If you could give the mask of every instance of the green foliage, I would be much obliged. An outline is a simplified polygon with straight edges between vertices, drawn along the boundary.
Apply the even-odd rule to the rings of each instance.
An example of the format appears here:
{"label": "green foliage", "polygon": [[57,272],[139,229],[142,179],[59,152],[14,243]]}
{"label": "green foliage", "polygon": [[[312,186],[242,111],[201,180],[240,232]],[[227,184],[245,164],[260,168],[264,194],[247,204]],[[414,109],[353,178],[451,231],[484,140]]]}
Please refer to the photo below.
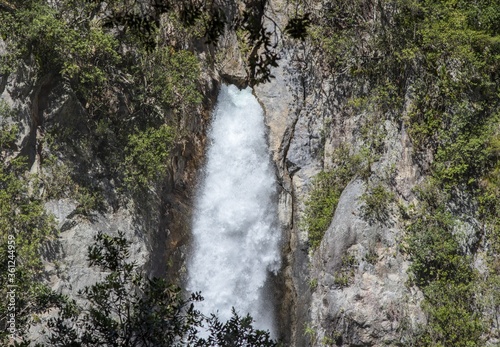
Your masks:
{"label": "green foliage", "polygon": [[[45,123],[47,133],[54,134],[63,151],[84,148],[90,155],[82,157],[76,165],[67,165],[72,171],[75,166],[95,169],[93,159],[99,159],[105,166],[92,171],[103,170],[98,175],[105,175],[119,187],[130,183],[131,176],[142,185],[157,175],[145,163],[139,163],[140,168],[131,168],[125,177],[121,164],[137,154],[131,149],[138,144],[133,142],[137,132],[147,133],[166,124],[180,133],[188,122],[183,121],[189,116],[196,115],[202,99],[200,84],[200,66],[197,54],[184,48],[198,45],[201,36],[214,45],[227,26],[240,33],[241,40],[249,47],[247,55],[249,82],[256,83],[271,78],[270,71],[278,59],[276,47],[271,44],[271,32],[262,29],[267,1],[249,1],[235,13],[236,17],[229,23],[224,11],[227,5],[218,1],[208,3],[186,0],[166,4],[158,1],[145,1],[140,7],[135,0],[115,1],[98,1],[62,0],[50,5],[44,0],[11,0],[0,8],[0,35],[6,43],[9,54],[2,57],[4,70],[14,71],[22,60],[35,59],[36,84],[49,93],[54,86],[62,84],[74,91],[85,111],[77,110],[70,121],[60,121],[60,124]],[[81,192],[82,209],[85,213],[99,205],[91,179],[86,182],[77,182]],[[307,16],[303,15],[287,27],[296,35],[302,34]],[[162,15],[164,23],[171,21],[177,27],[164,38],[159,28]],[[176,31],[189,33],[190,43],[179,39]],[[138,177],[142,172],[146,177]]]}
{"label": "green foliage", "polygon": [[126,181],[132,188],[137,187],[146,187],[149,183],[157,181],[161,176],[165,174],[167,165],[167,160],[170,148],[174,138],[172,129],[166,125],[162,125],[157,129],[150,128],[145,131],[141,131],[135,134],[130,135],[126,151],[127,154],[125,159]]}
{"label": "green foliage", "polygon": [[367,190],[359,199],[365,204],[361,208],[362,216],[371,223],[377,221],[383,224],[385,224],[389,218],[389,207],[390,203],[394,200],[394,194],[381,184],[377,184],[373,186],[369,186]]}
{"label": "green foliage", "polygon": [[[77,0],[65,0],[54,6],[64,11],[74,12],[65,17],[73,19],[76,24],[95,21],[100,23],[103,27],[110,28],[122,35],[126,36],[147,51],[154,51],[159,45],[159,25],[167,17],[174,22],[178,31],[190,32],[191,42],[204,37],[206,45],[216,45],[219,39],[227,28],[234,30],[241,30],[245,32],[245,39],[252,48],[252,53],[245,57],[248,75],[247,80],[251,84],[266,82],[273,77],[270,72],[271,67],[275,67],[279,58],[278,54],[277,45],[272,42],[273,35],[277,37],[277,27],[273,30],[264,29],[265,14],[269,5],[267,0],[245,0],[228,19],[227,14],[227,5],[224,1],[216,0],[208,3],[196,0],[186,0],[171,2],[152,0],[145,1],[139,6],[135,0],[111,1],[92,0],[82,3]],[[297,15],[290,19],[285,31],[295,38],[304,38],[310,21],[307,14]],[[176,42],[175,38],[166,38],[172,41],[172,45],[179,47],[183,43]],[[72,7],[80,9],[82,11],[71,11]],[[35,1],[26,2],[32,6]]]}
{"label": "green foliage", "polygon": [[311,278],[308,283],[309,284],[309,288],[313,291],[317,288],[318,284],[318,279],[316,278]]}
{"label": "green foliage", "polygon": [[367,26],[359,14],[362,13],[362,1],[358,0],[352,1],[343,0],[339,1],[325,3],[324,13],[320,21],[316,21],[309,31],[312,40],[325,54],[329,64],[336,70],[340,71],[344,68],[355,70],[349,61],[356,57],[356,36]]}
{"label": "green foliage", "polygon": [[222,346],[235,346],[258,347],[265,347],[270,346],[275,347],[279,345],[273,340],[272,340],[268,331],[256,330],[252,327],[253,320],[249,315],[242,317],[238,316],[235,310],[233,309],[233,314],[230,320],[224,323],[221,322],[216,316],[212,314],[208,321],[210,336],[205,340],[201,338],[197,345],[206,346],[211,346],[215,347]]}
{"label": "green foliage", "polygon": [[[39,308],[40,300],[45,288],[38,281],[43,269],[40,257],[42,244],[55,235],[55,224],[53,218],[46,213],[43,202],[40,198],[36,189],[37,181],[26,174],[28,168],[24,158],[12,156],[17,148],[15,141],[17,137],[17,127],[3,124],[0,127],[0,269],[0,293],[3,298],[8,298],[7,292],[14,288],[16,295],[16,324],[20,334],[24,332],[31,313]],[[8,306],[9,300],[5,299],[0,302],[0,323],[3,327],[8,318],[8,313],[12,312]],[[8,339],[6,330],[1,330],[0,335],[0,341],[4,342]]]}
{"label": "green foliage", "polygon": [[[0,156],[2,163],[0,167],[0,207],[1,211],[0,218],[0,226],[2,234],[2,242],[6,242],[6,238],[10,234],[16,236],[16,249],[22,265],[37,271],[41,265],[38,252],[41,242],[51,235],[53,231],[53,219],[45,213],[43,202],[38,198],[37,193],[32,184],[37,182],[31,180],[25,173],[27,166],[24,158],[11,158],[12,151],[7,148],[14,148],[15,144],[9,141],[3,142],[7,139],[14,140],[14,127],[3,126],[0,130],[0,138],[2,142],[1,154]],[[2,252],[6,250],[3,246]]]}
{"label": "green foliage", "polygon": [[134,72],[138,75],[142,73],[145,84],[143,88],[137,91],[141,96],[141,107],[151,104],[150,107],[151,111],[155,112],[154,105],[159,105],[164,109],[169,109],[179,114],[183,114],[189,111],[194,112],[193,107],[198,105],[202,102],[202,97],[198,87],[198,81],[200,74],[200,69],[197,57],[192,52],[181,50],[175,50],[170,47],[162,47],[150,52],[144,53],[138,58],[142,61],[139,67],[139,71]]}
{"label": "green foliage", "polygon": [[492,120],[498,108],[497,87],[493,77],[498,73],[500,52],[499,38],[487,32],[468,26],[470,11],[462,5],[456,8],[446,3],[437,3],[424,5],[420,10],[430,14],[421,22],[414,25],[422,25],[419,31],[418,41],[411,44],[419,46],[418,58],[423,60],[424,69],[417,78],[413,106],[409,115],[410,133],[418,146],[432,146],[436,151],[436,174],[442,176],[442,180],[453,181],[480,175],[486,170],[485,164],[490,160],[486,147],[491,133]]}
{"label": "green foliage", "polygon": [[[139,274],[134,263],[128,261],[130,242],[125,239],[121,233],[115,237],[100,233],[95,238],[95,244],[89,248],[89,265],[98,267],[107,274],[104,280],[84,289],[80,294],[89,303],[84,306],[78,305],[75,301],[66,299],[58,302],[58,315],[50,320],[48,326],[48,346],[96,346],[100,345],[129,347],[136,346],[239,346],[256,347],[277,346],[276,342],[271,339],[268,332],[253,329],[251,316],[240,317],[234,311],[231,320],[222,323],[215,314],[205,318],[193,305],[203,299],[198,292],[185,298],[179,287],[170,285],[163,279],[148,279]],[[206,334],[202,338],[200,332],[206,330]]]}
{"label": "green foliage", "polygon": [[436,186],[429,184],[420,194],[421,206],[411,214],[411,219],[408,225],[408,250],[412,263],[409,270],[412,275],[412,281],[423,291],[425,299],[423,307],[428,316],[427,325],[417,338],[419,346],[481,346],[481,336],[485,328],[482,314],[479,309],[477,282],[479,278],[478,272],[473,266],[473,259],[468,250],[461,245],[455,232],[457,223],[456,218],[446,208],[445,202],[449,197],[436,191]]}
{"label": "green foliage", "polygon": [[96,237],[95,245],[89,247],[89,266],[96,266],[109,273],[102,282],[85,288],[80,294],[89,301],[88,308],[79,307],[73,300],[60,306],[60,315],[49,322],[50,333],[49,338],[49,346],[94,346],[98,345],[131,346],[147,345],[168,346],[176,345],[177,340],[186,336],[188,343],[193,339],[200,320],[191,303],[201,300],[197,294],[184,301],[180,289],[167,285],[164,280],[156,279],[149,280],[141,277],[135,270],[135,265],[127,262],[129,242],[121,235],[113,237],[100,233]]}
{"label": "green foliage", "polygon": [[[342,190],[345,186],[345,182],[338,182],[337,177],[334,172],[321,172],[315,177],[313,189],[306,203],[306,209],[304,215],[304,219],[308,232],[309,240],[311,247],[315,248],[319,246],[324,234],[331,222],[334,212],[339,200]],[[343,183],[341,186],[337,183]]]}
{"label": "green foliage", "polygon": [[97,190],[90,190],[89,188],[77,186],[76,184],[75,189],[75,194],[72,196],[76,198],[78,204],[76,210],[76,212],[86,216],[90,216],[94,212],[102,208],[103,204],[103,200],[102,193]]}
{"label": "green foliage", "polygon": [[416,284],[422,287],[430,285],[435,280],[465,283],[472,281],[475,277],[471,264],[471,259],[460,246],[453,232],[455,221],[450,213],[441,208],[433,209],[433,216],[416,214],[408,229],[410,233],[409,242],[409,246],[412,251],[411,256],[413,262],[411,266],[411,271],[414,275]]}
{"label": "green foliage", "polygon": [[341,288],[349,286],[354,278],[355,270],[358,265],[357,259],[354,255],[350,254],[345,254],[342,258],[341,268],[335,273],[334,284]]}
{"label": "green foliage", "polygon": [[[45,129],[58,147],[58,156],[77,151],[87,151],[74,165],[60,163],[72,178],[80,177],[72,171],[77,167],[92,167],[95,163],[95,155],[105,165],[97,170],[102,170],[121,187],[126,177],[121,163],[137,156],[141,149],[134,149],[140,142],[137,132],[152,135],[154,130],[167,124],[177,129],[183,126],[180,122],[181,116],[196,114],[196,108],[202,101],[199,85],[200,68],[197,56],[186,50],[160,46],[147,50],[136,37],[142,35],[137,28],[110,30],[108,26],[115,26],[105,20],[108,13],[120,14],[137,7],[130,2],[115,2],[106,4],[107,14],[102,14],[102,4],[93,1],[84,3],[74,0],[64,0],[51,7],[44,1],[14,1],[15,10],[9,11],[0,10],[0,20],[7,25],[0,26],[0,34],[8,45],[10,70],[15,69],[21,60],[31,56],[35,58],[37,78],[49,91],[54,84],[61,83],[75,91],[78,99],[85,108],[85,112],[78,111],[55,124],[47,123]],[[70,190],[77,190],[82,212],[86,214],[100,206],[100,195],[90,180],[79,179]],[[126,172],[142,185],[157,175],[150,170],[152,166],[139,161],[137,166]],[[58,180],[62,177],[56,170],[52,170]],[[65,194],[52,189],[49,194]],[[172,144],[173,133],[166,143]],[[160,158],[164,161],[163,153],[169,152],[164,149]],[[138,177],[142,172],[147,176]],[[161,137],[165,132],[158,132]]]}
{"label": "green foliage", "polygon": [[473,293],[472,288],[458,284],[453,287],[436,284],[436,288],[427,288],[424,309],[428,312],[429,318],[428,324],[429,326],[424,333],[417,338],[417,344],[420,346],[457,346],[461,347],[478,346],[482,346],[481,339],[481,335],[484,329],[480,314],[475,307],[471,306],[471,300],[466,299]]}
{"label": "green foliage", "polygon": [[314,345],[317,339],[317,332],[315,328],[308,324],[307,323],[304,327],[304,336],[308,338],[311,343],[311,345]]}
{"label": "green foliage", "polygon": [[[484,295],[489,296],[488,290],[480,294],[475,287],[480,278],[473,266],[473,259],[468,250],[458,243],[454,230],[457,218],[446,208],[456,195],[457,186],[469,194],[471,199],[482,202],[485,190],[479,183],[480,177],[487,176],[499,158],[491,144],[495,129],[498,125],[498,86],[494,79],[499,71],[499,47],[498,33],[492,27],[473,24],[472,14],[487,13],[493,9],[481,2],[472,6],[459,1],[456,7],[447,2],[422,4],[419,10],[425,13],[419,32],[419,42],[414,43],[413,51],[423,62],[424,69],[417,79],[413,106],[409,115],[410,134],[419,148],[432,148],[435,154],[431,170],[433,179],[426,192],[420,198],[424,203],[409,225],[409,248],[413,263],[410,269],[426,297],[424,307],[428,315],[428,325],[419,340],[422,346],[482,346],[481,337],[487,326],[484,321],[484,312],[476,298]],[[452,191],[451,195],[443,195],[443,191]]]}
{"label": "green foliage", "polygon": [[77,85],[97,87],[107,80],[107,66],[119,62],[119,56],[116,51],[118,42],[111,36],[103,32],[102,28],[91,24],[85,31],[66,22],[58,11],[41,2],[29,2],[20,6],[18,10],[11,12],[0,12],[1,19],[7,25],[3,25],[0,31],[1,36],[10,44],[16,56],[20,58],[33,52],[41,75],[49,73],[59,73],[63,76],[77,81]]}
{"label": "green foliage", "polygon": [[330,224],[342,192],[351,179],[356,175],[363,175],[367,170],[367,158],[362,154],[350,155],[348,147],[341,147],[333,154],[333,169],[321,172],[314,178],[312,190],[306,204],[303,220],[305,227],[308,231],[310,245],[314,249],[320,244],[324,234]]}
{"label": "green foliage", "polygon": [[396,118],[400,112],[400,108],[402,104],[402,98],[396,85],[391,80],[382,80],[371,90],[369,94],[351,98],[348,104],[358,113],[363,111],[368,113],[367,124],[376,122],[383,123],[385,119],[373,119],[375,114],[379,112],[386,115],[386,118]]}
{"label": "green foliage", "polygon": [[13,124],[9,125],[5,124],[5,120],[11,118],[13,114],[9,106],[2,100],[0,100],[0,148],[3,150],[0,153],[1,159],[5,161],[6,157],[12,154],[14,149],[16,148],[16,140],[19,130],[17,126]]}

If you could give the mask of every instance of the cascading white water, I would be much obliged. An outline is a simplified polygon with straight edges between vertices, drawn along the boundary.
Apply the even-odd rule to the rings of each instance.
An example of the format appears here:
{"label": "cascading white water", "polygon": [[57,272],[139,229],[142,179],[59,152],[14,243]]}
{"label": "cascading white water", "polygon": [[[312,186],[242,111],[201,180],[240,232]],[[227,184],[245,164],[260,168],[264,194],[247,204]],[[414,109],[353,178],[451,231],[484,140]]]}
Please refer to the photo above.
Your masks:
{"label": "cascading white water", "polygon": [[223,321],[230,319],[232,306],[241,316],[249,313],[254,319],[256,328],[273,330],[273,322],[274,318],[272,305],[264,293],[264,288],[269,271],[277,272],[280,264],[279,239],[280,233],[276,221],[276,203],[274,198],[276,186],[275,177],[270,161],[265,135],[263,110],[249,88],[241,90],[234,86],[223,86],[220,92],[209,137],[210,142],[204,176],[195,207],[193,226],[194,248],[188,267],[188,282],[187,289],[192,292],[199,290],[205,299],[198,307],[204,314],[217,313]]}

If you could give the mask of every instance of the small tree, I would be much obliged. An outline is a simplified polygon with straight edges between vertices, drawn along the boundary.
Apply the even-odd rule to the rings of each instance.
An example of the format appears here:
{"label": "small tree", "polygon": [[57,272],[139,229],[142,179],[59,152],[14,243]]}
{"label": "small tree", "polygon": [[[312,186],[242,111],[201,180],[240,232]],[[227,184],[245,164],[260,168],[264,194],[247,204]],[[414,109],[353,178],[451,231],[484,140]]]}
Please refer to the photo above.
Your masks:
{"label": "small tree", "polygon": [[[73,300],[60,301],[58,316],[50,319],[48,326],[48,345],[57,347],[82,346],[114,346],[118,347],[171,346],[239,346],[258,347],[277,346],[270,337],[269,332],[253,329],[251,316],[239,317],[233,309],[233,317],[227,322],[221,322],[215,314],[208,318],[195,309],[195,303],[204,300],[199,293],[193,293],[185,299],[180,288],[169,284],[165,280],[156,278],[150,279],[143,277],[137,272],[136,264],[128,261],[129,254],[128,249],[129,243],[121,233],[115,237],[100,233],[95,237],[96,243],[89,248],[89,266],[97,266],[109,273],[103,281],[87,287],[79,293],[88,303],[82,307]],[[207,337],[200,337],[200,331],[208,331]]]}

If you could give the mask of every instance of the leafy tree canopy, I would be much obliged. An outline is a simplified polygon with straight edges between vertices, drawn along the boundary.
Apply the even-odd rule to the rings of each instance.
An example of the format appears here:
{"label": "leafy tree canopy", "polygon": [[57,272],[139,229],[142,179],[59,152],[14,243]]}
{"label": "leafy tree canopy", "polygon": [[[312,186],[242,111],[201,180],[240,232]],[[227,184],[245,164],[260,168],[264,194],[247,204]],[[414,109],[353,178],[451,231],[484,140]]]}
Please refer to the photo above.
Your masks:
{"label": "leafy tree canopy", "polygon": [[[205,39],[205,44],[216,44],[226,29],[243,31],[245,40],[252,51],[247,58],[248,72],[248,81],[250,85],[269,81],[272,76],[270,72],[271,67],[276,66],[279,56],[276,49],[278,44],[272,37],[276,37],[276,27],[272,30],[266,29],[265,20],[270,18],[265,14],[269,4],[269,0],[243,0],[239,7],[228,5],[224,0],[112,0],[108,1],[96,0],[60,0],[54,2],[54,8],[65,14],[65,20],[70,21],[73,25],[90,27],[98,22],[105,29],[115,30],[121,38],[129,36],[134,37],[143,44],[146,49],[152,51],[158,46],[158,30],[163,15],[175,17],[179,24],[187,28],[192,28],[196,26],[200,37]],[[309,15],[297,12],[288,22],[283,31],[296,39],[304,39],[311,22]],[[46,3],[42,0],[3,0],[0,4],[0,10],[11,14]]]}
{"label": "leafy tree canopy", "polygon": [[[104,346],[128,347],[159,346],[198,346],[203,347],[218,346],[269,347],[277,345],[268,331],[257,330],[252,327],[253,319],[249,316],[240,316],[233,310],[233,316],[229,321],[223,322],[214,314],[207,318],[195,308],[195,304],[203,299],[199,293],[193,293],[186,297],[178,287],[168,284],[165,280],[156,278],[149,279],[141,275],[137,270],[136,264],[129,261],[129,243],[120,232],[117,237],[99,233],[95,238],[95,244],[88,248],[88,265],[97,267],[107,274],[103,281],[87,287],[78,294],[87,302],[82,305],[67,297],[46,291],[45,299],[46,307],[51,307],[52,313],[56,308],[57,314],[49,320],[45,331],[46,341],[35,341],[36,347],[51,346],[57,347]],[[20,345],[27,346],[33,341],[24,341]]]}

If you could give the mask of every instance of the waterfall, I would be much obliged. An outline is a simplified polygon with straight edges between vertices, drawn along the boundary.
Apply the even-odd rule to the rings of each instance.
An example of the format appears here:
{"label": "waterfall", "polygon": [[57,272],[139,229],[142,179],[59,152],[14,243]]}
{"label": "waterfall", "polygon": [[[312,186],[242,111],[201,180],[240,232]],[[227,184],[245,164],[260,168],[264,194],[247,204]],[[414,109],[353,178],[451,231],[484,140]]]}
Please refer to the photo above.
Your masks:
{"label": "waterfall", "polygon": [[266,141],[263,110],[249,88],[241,90],[234,86],[223,86],[220,92],[208,137],[210,142],[202,180],[195,207],[193,225],[193,250],[188,266],[188,278],[187,289],[192,292],[199,290],[205,299],[198,307],[204,314],[217,313],[223,322],[230,318],[232,306],[241,316],[249,313],[254,318],[256,328],[273,331],[274,315],[272,301],[264,288],[269,272],[275,272],[279,269],[280,261],[279,243],[280,231],[277,222],[275,192],[276,188],[275,175],[271,164]]}

